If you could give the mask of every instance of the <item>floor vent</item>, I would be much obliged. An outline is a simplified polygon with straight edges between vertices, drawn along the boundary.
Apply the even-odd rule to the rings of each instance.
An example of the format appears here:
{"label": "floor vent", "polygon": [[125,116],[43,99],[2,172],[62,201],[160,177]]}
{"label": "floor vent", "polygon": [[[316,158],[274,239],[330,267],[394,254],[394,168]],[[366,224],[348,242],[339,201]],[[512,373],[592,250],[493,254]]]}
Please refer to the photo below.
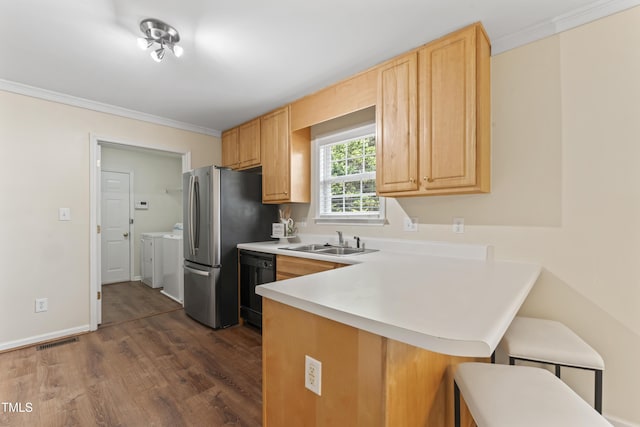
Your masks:
{"label": "floor vent", "polygon": [[79,337],[71,337],[73,338],[69,338],[58,341],[48,343],[40,345],[39,344],[36,348],[38,351],[47,349],[67,344],[79,341]]}

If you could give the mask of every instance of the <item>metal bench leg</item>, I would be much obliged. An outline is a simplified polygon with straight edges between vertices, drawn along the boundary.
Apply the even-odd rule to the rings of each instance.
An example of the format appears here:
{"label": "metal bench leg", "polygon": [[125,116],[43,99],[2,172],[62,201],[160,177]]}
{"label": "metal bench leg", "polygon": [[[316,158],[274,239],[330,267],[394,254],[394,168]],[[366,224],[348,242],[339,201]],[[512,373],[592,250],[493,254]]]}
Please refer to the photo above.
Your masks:
{"label": "metal bench leg", "polygon": [[595,409],[602,415],[602,392],[603,370],[595,370],[595,386],[594,405]]}
{"label": "metal bench leg", "polygon": [[560,376],[560,370],[561,366],[559,365],[555,365],[555,373],[556,377],[560,378],[561,374]]}
{"label": "metal bench leg", "polygon": [[509,365],[515,365],[515,358],[511,357],[509,357]]}
{"label": "metal bench leg", "polygon": [[494,364],[495,364],[495,350],[491,355],[491,363]]}
{"label": "metal bench leg", "polygon": [[456,427],[460,427],[461,423],[460,416],[460,391],[455,381],[454,382],[454,426]]}

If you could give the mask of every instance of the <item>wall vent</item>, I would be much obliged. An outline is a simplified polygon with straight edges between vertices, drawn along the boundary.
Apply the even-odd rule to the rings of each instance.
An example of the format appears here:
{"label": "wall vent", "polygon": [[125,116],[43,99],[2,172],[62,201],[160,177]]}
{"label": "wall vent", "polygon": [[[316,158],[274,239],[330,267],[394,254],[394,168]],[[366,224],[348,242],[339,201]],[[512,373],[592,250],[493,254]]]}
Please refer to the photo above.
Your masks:
{"label": "wall vent", "polygon": [[79,337],[73,337],[61,340],[40,345],[37,346],[36,349],[38,351],[47,349],[67,344],[79,341]]}

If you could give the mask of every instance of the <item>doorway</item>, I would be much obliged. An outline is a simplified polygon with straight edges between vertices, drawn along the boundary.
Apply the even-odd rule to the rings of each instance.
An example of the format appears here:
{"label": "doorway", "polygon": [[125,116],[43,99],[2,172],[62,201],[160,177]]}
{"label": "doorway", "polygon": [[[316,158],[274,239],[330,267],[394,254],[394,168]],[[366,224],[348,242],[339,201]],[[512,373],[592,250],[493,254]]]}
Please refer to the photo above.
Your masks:
{"label": "doorway", "polygon": [[[102,285],[112,286],[117,283],[133,284],[141,280],[140,263],[141,259],[140,234],[146,231],[170,232],[174,224],[181,219],[181,174],[191,168],[190,152],[173,151],[147,144],[90,136],[91,168],[90,178],[91,200],[90,284],[90,329],[95,331],[102,322]],[[140,159],[160,158],[171,163],[171,168],[154,165],[152,161],[146,161],[142,168],[133,164],[135,158]],[[173,216],[159,223],[149,225],[149,218],[173,211]],[[169,186],[164,180],[169,168],[179,178]],[[167,208],[166,199],[172,199],[172,206]],[[119,161],[115,162],[113,153],[118,153]],[[132,291],[134,296],[139,293]]]}

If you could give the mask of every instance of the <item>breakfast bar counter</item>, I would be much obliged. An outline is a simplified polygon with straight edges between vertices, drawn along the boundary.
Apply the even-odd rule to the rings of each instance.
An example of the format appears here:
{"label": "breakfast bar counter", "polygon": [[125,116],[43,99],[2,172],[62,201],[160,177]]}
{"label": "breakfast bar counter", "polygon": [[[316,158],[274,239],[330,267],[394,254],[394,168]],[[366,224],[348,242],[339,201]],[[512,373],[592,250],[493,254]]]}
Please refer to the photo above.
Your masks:
{"label": "breakfast bar counter", "polygon": [[[259,286],[255,292],[263,296],[263,387],[264,425],[434,425],[452,425],[452,371],[459,362],[475,360],[486,361],[498,344],[540,274],[540,265],[528,263],[490,260],[482,247],[427,242],[405,248],[397,244],[373,253],[341,258],[335,261],[355,264],[347,267]],[[304,388],[305,358],[307,354],[322,363],[322,390],[319,396]],[[239,248],[290,255],[282,244],[269,243],[241,244]]]}

